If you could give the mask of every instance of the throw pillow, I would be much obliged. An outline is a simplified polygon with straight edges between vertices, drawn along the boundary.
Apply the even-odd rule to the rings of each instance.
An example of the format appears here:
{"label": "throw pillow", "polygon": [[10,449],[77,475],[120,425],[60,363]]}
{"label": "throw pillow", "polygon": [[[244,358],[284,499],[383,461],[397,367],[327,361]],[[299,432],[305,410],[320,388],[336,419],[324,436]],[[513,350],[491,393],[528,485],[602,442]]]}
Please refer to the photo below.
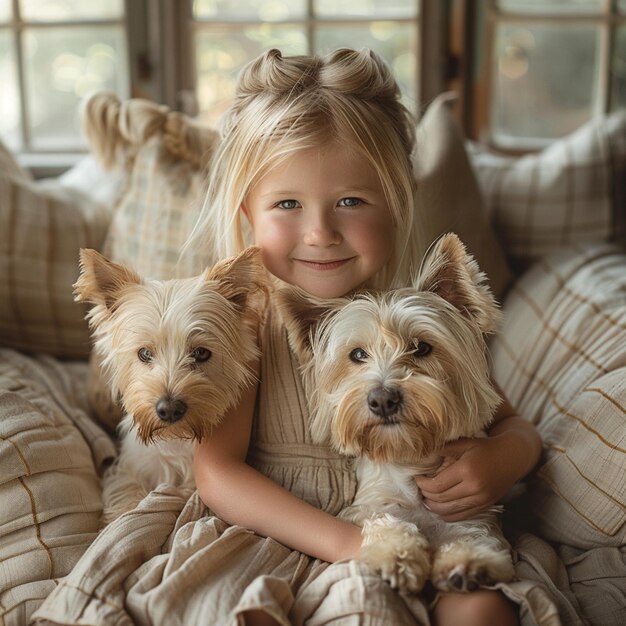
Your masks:
{"label": "throw pillow", "polygon": [[485,214],[481,193],[465,149],[463,137],[452,115],[449,105],[454,96],[448,92],[439,96],[431,103],[419,124],[417,131],[417,149],[414,161],[414,166],[417,182],[415,201],[422,237],[422,249],[426,250],[430,243],[441,234],[451,231],[456,232],[476,259],[480,267],[487,275],[495,297],[502,298],[511,277],[506,258]]}
{"label": "throw pillow", "polygon": [[534,265],[513,287],[504,304],[504,323],[501,333],[494,338],[491,350],[494,376],[513,406],[536,425],[544,441],[544,457],[529,488],[529,501],[541,536],[547,540],[585,550],[601,546],[623,546],[626,539],[626,490],[624,486],[626,462],[626,255],[607,243],[561,248]]}
{"label": "throw pillow", "polygon": [[557,247],[572,243],[615,242],[626,243],[626,112],[620,111],[603,118],[592,120],[567,137],[556,141],[541,152],[516,158],[499,155],[481,148],[475,144],[469,144],[471,159],[484,196],[487,214],[515,269],[519,272],[543,255],[552,251]]}
{"label": "throw pillow", "polygon": [[80,190],[54,182],[34,182],[16,166],[0,170],[0,345],[28,352],[41,352],[64,358],[87,358],[90,347],[87,327],[84,317],[85,309],[73,302],[72,286],[78,275],[78,254],[81,247],[101,248],[109,225],[110,213],[107,207],[94,201]]}

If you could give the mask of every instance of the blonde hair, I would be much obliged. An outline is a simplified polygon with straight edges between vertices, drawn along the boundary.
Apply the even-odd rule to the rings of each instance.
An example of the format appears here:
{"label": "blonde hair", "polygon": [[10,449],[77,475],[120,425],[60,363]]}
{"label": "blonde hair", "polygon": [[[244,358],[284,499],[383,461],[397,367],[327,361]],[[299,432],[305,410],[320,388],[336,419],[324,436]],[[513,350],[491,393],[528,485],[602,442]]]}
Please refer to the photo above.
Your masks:
{"label": "blonde hair", "polygon": [[264,173],[281,163],[296,151],[317,146],[338,139],[364,156],[377,172],[396,226],[396,239],[392,259],[372,280],[372,286],[384,288],[407,283],[413,269],[412,262],[417,259],[413,201],[414,183],[411,161],[415,140],[415,121],[400,100],[400,91],[390,69],[377,54],[369,50],[338,49],[327,56],[301,56],[283,57],[278,50],[272,49],[252,61],[241,72],[234,101],[221,120],[222,141],[214,158],[207,196],[188,244],[192,248],[202,246],[211,251],[215,260],[235,255],[252,242],[247,222],[240,209],[249,190]]}

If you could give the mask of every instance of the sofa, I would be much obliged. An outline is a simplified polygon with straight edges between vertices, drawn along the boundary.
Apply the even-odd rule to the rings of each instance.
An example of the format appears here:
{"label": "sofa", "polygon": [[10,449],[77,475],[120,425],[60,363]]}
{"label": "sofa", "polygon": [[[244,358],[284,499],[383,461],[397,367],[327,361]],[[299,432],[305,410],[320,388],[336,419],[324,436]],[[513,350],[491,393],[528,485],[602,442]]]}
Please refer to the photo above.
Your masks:
{"label": "sofa", "polygon": [[[116,456],[115,428],[122,410],[110,396],[92,354],[83,305],[73,302],[72,285],[78,274],[78,249],[91,246],[155,279],[189,274],[211,260],[209,251],[180,265],[178,255],[199,210],[219,133],[197,121],[146,100],[119,101],[113,94],[99,93],[86,102],[81,117],[91,153],[59,179],[35,181],[0,144],[0,625],[186,623],[183,616],[172,617],[191,582],[189,522],[204,513],[197,494],[187,501],[173,490],[159,489],[139,505],[135,514],[99,532],[102,472]],[[451,115],[449,93],[432,102],[417,126],[418,148],[415,157],[416,203],[423,226],[423,247],[442,232],[457,231],[486,272],[505,315],[501,329],[491,342],[492,374],[513,405],[539,428],[544,444],[543,456],[536,470],[507,497],[504,523],[514,551],[522,624],[618,626],[626,620],[626,112],[593,121],[542,151],[524,156],[503,156],[465,139]],[[541,602],[547,591],[553,603]]]}

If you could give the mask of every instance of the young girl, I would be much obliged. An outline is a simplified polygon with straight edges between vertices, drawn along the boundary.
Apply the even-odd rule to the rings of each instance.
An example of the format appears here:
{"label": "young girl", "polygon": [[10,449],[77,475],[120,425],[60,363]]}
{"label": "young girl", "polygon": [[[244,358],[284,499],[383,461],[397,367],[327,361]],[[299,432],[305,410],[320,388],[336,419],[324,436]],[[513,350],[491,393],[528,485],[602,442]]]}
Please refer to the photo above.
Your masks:
{"label": "young girl", "polygon": [[[208,195],[192,241],[217,251],[217,257],[231,256],[252,243],[261,247],[266,268],[275,277],[325,299],[342,296],[364,286],[386,288],[406,285],[421,257],[419,216],[414,216],[412,158],[415,122],[400,101],[399,89],[388,67],[373,52],[341,49],[325,57],[284,57],[275,49],[252,61],[241,74],[235,101],[223,120],[223,141],[214,162]],[[354,496],[356,486],[350,460],[311,442],[307,429],[307,409],[296,362],[288,347],[285,329],[271,305],[260,330],[259,386],[249,389],[239,406],[230,412],[210,438],[198,445],[193,465],[200,497],[215,515],[233,525],[215,539],[216,551],[226,563],[220,589],[216,591],[226,615],[248,624],[465,624],[518,624],[518,608],[499,591],[481,590],[468,594],[441,594],[430,613],[422,598],[398,594],[357,561],[361,540],[360,528],[334,517]],[[455,461],[434,478],[418,478],[425,504],[448,521],[463,519],[493,504],[537,463],[542,445],[536,431],[504,401],[487,439],[454,441],[441,452]],[[228,534],[236,527],[245,527],[256,534]]]}

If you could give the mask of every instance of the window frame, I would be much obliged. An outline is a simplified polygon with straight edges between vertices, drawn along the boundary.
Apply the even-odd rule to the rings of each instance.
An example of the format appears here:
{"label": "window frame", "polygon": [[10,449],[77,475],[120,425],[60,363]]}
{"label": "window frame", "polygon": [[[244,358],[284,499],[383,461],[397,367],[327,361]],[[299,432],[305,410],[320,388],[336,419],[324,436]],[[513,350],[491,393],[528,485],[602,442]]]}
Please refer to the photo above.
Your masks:
{"label": "window frame", "polygon": [[[461,0],[462,6],[453,19],[464,19],[469,26],[465,28],[460,46],[467,66],[465,79],[462,86],[463,100],[462,120],[464,129],[468,137],[500,152],[514,155],[537,151],[549,145],[554,139],[534,142],[520,142],[520,147],[500,144],[495,138],[492,122],[492,109],[494,105],[494,52],[498,23],[550,23],[567,24],[580,23],[597,25],[600,29],[599,89],[592,102],[592,118],[608,113],[611,107],[612,91],[611,67],[615,45],[616,31],[619,25],[626,25],[626,15],[619,13],[617,0],[606,0],[602,12],[561,12],[521,13],[499,9],[496,0]],[[482,19],[484,24],[485,36],[482,42],[478,41],[479,24]],[[478,59],[482,55],[483,61],[479,66]]]}
{"label": "window frame", "polygon": [[33,148],[29,119],[29,99],[33,97],[27,86],[23,39],[25,30],[34,29],[66,28],[70,29],[88,26],[123,26],[127,62],[125,69],[126,94],[130,95],[133,82],[133,74],[131,60],[133,56],[131,46],[132,38],[129,31],[128,7],[134,0],[124,0],[124,15],[120,18],[64,20],[42,20],[30,21],[21,15],[19,0],[11,0],[11,17],[3,26],[11,35],[17,83],[20,95],[20,113],[21,121],[19,134],[21,146],[16,155],[21,165],[32,168],[38,175],[52,175],[74,164],[82,154],[74,149],[50,148]]}

